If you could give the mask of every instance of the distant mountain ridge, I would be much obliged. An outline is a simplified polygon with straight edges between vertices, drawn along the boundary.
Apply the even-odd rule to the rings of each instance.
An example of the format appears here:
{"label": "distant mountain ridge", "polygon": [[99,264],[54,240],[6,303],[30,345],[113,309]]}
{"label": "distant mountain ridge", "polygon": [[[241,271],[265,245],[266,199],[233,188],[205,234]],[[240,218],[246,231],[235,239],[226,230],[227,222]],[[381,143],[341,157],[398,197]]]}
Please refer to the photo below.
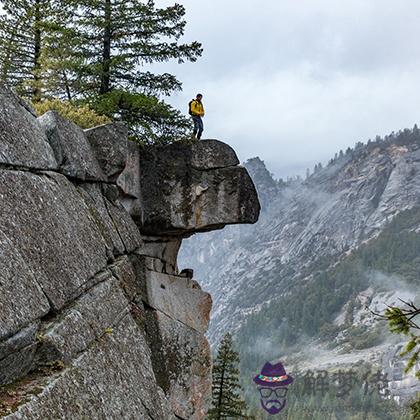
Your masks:
{"label": "distant mountain ridge", "polygon": [[[411,130],[406,130],[365,144],[357,143],[355,148],[339,153],[324,167],[316,165],[314,172],[304,179],[275,180],[259,158],[250,159],[244,164],[256,184],[262,206],[260,221],[254,226],[232,226],[225,230],[197,236],[186,242],[181,251],[180,264],[196,269],[196,277],[206,279],[202,286],[212,294],[214,302],[209,338],[215,344],[225,330],[236,332],[244,364],[250,366],[255,357],[264,355],[269,359],[288,352],[304,337],[329,346],[332,342],[342,353],[378,346],[381,342],[381,332],[378,327],[373,328],[364,308],[372,303],[371,309],[384,308],[385,303],[397,300],[399,292],[414,299],[420,283],[420,220],[420,131],[416,126]],[[255,343],[269,343],[275,350],[263,348]],[[401,284],[406,285],[410,292],[401,289]],[[381,279],[388,279],[385,286]]]}
{"label": "distant mountain ridge", "polygon": [[[212,294],[215,301],[211,334],[212,341],[218,336],[217,331],[228,328],[235,318],[235,323],[245,315],[272,297],[268,286],[286,285],[312,262],[326,256],[340,256],[379,234],[387,222],[400,212],[420,205],[420,130],[416,127],[366,144],[359,143],[352,149],[333,160],[324,168],[318,169],[305,180],[275,181],[259,158],[250,159],[245,165],[255,182],[262,204],[262,216],[256,226],[232,226],[222,232],[215,232],[197,236],[186,242],[182,250],[182,263],[194,267],[198,276],[207,279],[204,285]],[[248,293],[252,290],[252,299],[248,299]]]}

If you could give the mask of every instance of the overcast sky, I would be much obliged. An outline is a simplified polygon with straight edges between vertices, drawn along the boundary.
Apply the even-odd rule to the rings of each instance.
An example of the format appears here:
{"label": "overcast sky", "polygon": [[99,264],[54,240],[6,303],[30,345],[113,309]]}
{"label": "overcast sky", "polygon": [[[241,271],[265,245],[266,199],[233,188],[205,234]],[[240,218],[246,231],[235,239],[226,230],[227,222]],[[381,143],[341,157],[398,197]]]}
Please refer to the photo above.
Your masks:
{"label": "overcast sky", "polygon": [[[185,41],[197,40],[203,43],[204,53],[199,62],[183,64],[169,63],[157,68],[176,74],[183,83],[183,92],[173,95],[169,102],[186,112],[188,101],[198,92],[203,92],[206,113],[204,138],[216,138],[233,145],[241,160],[259,155],[277,177],[301,173],[319,161],[325,162],[338,151],[361,141],[414,125],[420,118],[420,0],[243,0],[239,1],[213,0],[206,1],[188,0],[176,0],[186,7],[188,24]],[[174,1],[156,0],[158,6],[170,5]]]}

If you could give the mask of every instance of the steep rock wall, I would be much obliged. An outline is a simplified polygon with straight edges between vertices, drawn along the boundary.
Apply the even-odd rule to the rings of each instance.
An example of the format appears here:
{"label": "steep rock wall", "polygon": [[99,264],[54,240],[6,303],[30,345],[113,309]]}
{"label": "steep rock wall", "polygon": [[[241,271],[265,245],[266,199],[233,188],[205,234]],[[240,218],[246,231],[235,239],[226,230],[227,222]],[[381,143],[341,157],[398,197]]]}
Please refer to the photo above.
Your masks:
{"label": "steep rock wall", "polygon": [[37,119],[32,110],[10,91],[0,85],[0,300],[0,415],[8,419],[80,419],[84,418],[201,419],[205,414],[211,390],[211,363],[209,346],[204,335],[208,327],[211,298],[192,277],[192,270],[178,271],[177,256],[182,239],[196,232],[222,228],[226,224],[257,222],[260,208],[255,188],[245,169],[239,166],[235,153],[230,147],[216,140],[203,141],[192,146],[178,145],[140,149],[127,140],[127,132],[122,124],[112,124],[84,131],[52,111]]}

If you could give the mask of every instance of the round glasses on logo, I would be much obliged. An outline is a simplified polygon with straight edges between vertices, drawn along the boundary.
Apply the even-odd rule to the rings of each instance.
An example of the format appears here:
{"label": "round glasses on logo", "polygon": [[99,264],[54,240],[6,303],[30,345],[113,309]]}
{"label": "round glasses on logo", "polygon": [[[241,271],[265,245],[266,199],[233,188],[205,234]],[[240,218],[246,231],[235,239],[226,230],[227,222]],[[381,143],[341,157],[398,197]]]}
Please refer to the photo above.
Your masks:
{"label": "round glasses on logo", "polygon": [[288,389],[283,387],[274,388],[260,387],[259,390],[261,397],[265,399],[270,398],[273,392],[274,392],[277,397],[282,398],[286,397],[286,396]]}

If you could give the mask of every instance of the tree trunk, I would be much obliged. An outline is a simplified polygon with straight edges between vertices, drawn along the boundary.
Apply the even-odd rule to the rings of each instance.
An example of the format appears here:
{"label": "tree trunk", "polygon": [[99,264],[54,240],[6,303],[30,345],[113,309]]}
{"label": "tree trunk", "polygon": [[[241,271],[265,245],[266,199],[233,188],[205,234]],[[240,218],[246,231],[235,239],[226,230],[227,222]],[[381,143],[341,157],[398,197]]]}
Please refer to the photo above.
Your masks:
{"label": "tree trunk", "polygon": [[67,74],[65,70],[63,70],[63,78],[65,86],[65,88],[67,99],[71,104],[72,101],[72,97],[69,84],[68,81]]}
{"label": "tree trunk", "polygon": [[220,390],[218,398],[218,405],[217,409],[218,411],[218,415],[217,419],[221,419],[221,412],[223,393],[224,380],[225,370],[225,362],[223,362],[222,368],[222,372],[220,386]]}
{"label": "tree trunk", "polygon": [[110,72],[111,50],[111,0],[105,0],[104,21],[103,47],[102,62],[102,70],[101,79],[100,94],[105,94],[111,90],[110,81]]}
{"label": "tree trunk", "polygon": [[41,30],[41,12],[40,8],[42,0],[35,0],[35,7],[34,16],[35,20],[34,25],[34,47],[33,70],[33,74],[34,82],[32,90],[32,97],[35,102],[39,102],[41,99],[41,85],[40,87],[41,79],[41,66],[40,62],[42,37]]}
{"label": "tree trunk", "polygon": [[7,48],[5,48],[5,53],[4,60],[0,67],[1,67],[1,70],[0,81],[4,83],[8,81],[9,70],[10,70],[12,58],[12,43],[11,39],[8,43]]}

